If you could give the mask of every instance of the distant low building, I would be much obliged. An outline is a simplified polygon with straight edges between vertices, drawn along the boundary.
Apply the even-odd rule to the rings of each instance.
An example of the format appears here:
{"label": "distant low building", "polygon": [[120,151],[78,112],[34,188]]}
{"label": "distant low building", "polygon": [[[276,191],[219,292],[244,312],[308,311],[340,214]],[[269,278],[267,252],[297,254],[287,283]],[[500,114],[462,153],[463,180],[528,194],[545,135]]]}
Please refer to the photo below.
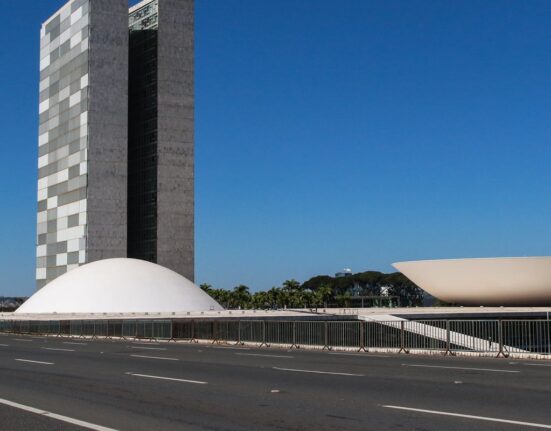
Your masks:
{"label": "distant low building", "polygon": [[0,297],[0,312],[11,312],[15,310],[23,304],[28,298],[26,297]]}
{"label": "distant low building", "polygon": [[391,288],[390,286],[381,286],[380,289],[380,296],[387,297],[385,296],[389,296],[390,293],[389,292]]}
{"label": "distant low building", "polygon": [[343,277],[352,276],[353,274],[351,269],[349,268],[344,268],[342,271],[335,273],[335,277]]}

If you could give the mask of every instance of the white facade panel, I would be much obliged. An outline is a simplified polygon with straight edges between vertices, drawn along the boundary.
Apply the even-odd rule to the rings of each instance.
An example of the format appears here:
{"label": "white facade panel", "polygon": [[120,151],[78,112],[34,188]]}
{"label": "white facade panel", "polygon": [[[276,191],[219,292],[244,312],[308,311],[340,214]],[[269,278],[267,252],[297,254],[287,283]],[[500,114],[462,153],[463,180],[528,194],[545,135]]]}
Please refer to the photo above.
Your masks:
{"label": "white facade panel", "polygon": [[40,60],[40,69],[41,71],[47,68],[50,64],[50,57],[49,55]]}
{"label": "white facade panel", "polygon": [[72,13],[70,19],[71,25],[73,25],[82,18],[82,9],[81,7],[76,10],[76,11]]}
{"label": "white facade panel", "polygon": [[56,265],[59,266],[63,266],[67,265],[67,254],[65,253],[61,253],[63,254],[58,254],[56,257]]}
{"label": "white facade panel", "polygon": [[46,256],[46,245],[41,245],[37,246],[37,257],[41,257]]}
{"label": "white facade panel", "polygon": [[41,146],[47,143],[49,138],[49,132],[45,132],[39,136],[39,146]]}
{"label": "white facade panel", "polygon": [[40,103],[39,106],[39,113],[41,114],[47,110],[48,110],[49,106],[49,99],[46,99],[46,100]]}
{"label": "white facade panel", "polygon": [[36,271],[36,278],[39,279],[46,279],[46,268],[37,268]]}
{"label": "white facade panel", "polygon": [[79,239],[72,239],[67,241],[67,251],[70,252],[75,252],[79,251]]}

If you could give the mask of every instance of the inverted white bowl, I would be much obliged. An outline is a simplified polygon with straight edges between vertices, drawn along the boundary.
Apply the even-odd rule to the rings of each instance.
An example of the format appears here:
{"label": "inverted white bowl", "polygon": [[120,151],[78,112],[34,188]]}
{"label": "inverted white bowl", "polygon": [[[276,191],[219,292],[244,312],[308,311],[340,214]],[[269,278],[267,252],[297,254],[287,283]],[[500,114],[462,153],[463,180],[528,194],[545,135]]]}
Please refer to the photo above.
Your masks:
{"label": "inverted white bowl", "polygon": [[436,297],[446,302],[467,305],[520,306],[536,306],[551,305],[551,256],[539,257],[474,258],[397,262],[392,265],[421,288]]}

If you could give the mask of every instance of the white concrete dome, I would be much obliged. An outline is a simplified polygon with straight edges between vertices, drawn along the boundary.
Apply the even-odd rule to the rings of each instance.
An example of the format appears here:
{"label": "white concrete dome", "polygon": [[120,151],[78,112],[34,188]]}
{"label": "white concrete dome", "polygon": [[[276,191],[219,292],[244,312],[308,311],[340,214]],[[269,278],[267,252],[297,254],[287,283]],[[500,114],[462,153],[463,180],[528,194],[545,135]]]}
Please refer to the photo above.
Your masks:
{"label": "white concrete dome", "polygon": [[17,314],[42,313],[142,313],[222,310],[222,307],[199,287],[187,279],[171,270],[156,264],[141,260],[124,258],[116,258],[92,262],[72,270],[55,279],[31,296],[15,313]]}
{"label": "white concrete dome", "polygon": [[424,290],[437,298],[450,303],[469,305],[522,306],[551,305],[551,257],[507,257],[503,258],[478,258],[412,261],[394,263],[393,266]]}

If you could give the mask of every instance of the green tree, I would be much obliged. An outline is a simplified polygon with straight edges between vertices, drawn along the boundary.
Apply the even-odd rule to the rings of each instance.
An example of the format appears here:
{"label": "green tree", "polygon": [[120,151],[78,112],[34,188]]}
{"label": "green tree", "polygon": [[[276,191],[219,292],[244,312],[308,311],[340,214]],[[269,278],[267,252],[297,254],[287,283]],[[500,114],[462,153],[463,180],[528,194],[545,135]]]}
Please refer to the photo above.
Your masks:
{"label": "green tree", "polygon": [[230,302],[230,292],[224,289],[213,289],[210,294],[213,299],[214,299],[221,305],[225,308],[229,308],[231,307]]}
{"label": "green tree", "polygon": [[300,283],[294,279],[290,279],[283,282],[280,291],[280,297],[283,301],[282,306],[292,308],[298,308],[303,307],[303,290]]}
{"label": "green tree", "polygon": [[344,293],[336,295],[335,299],[339,307],[348,307],[350,302],[351,295],[347,292]]}
{"label": "green tree", "polygon": [[423,300],[423,291],[401,273],[386,274],[375,271],[367,271],[344,277],[332,277],[325,275],[314,276],[302,284],[296,280],[290,279],[283,282],[281,288],[273,287],[267,291],[251,294],[249,288],[244,285],[236,286],[233,290],[215,289],[210,285],[205,283],[200,286],[202,290],[206,292],[225,308],[290,308],[330,306],[336,303],[340,306],[350,306],[351,300],[350,291],[356,284],[360,286],[364,294],[376,296],[381,295],[381,287],[388,287],[388,295],[398,297],[401,305],[412,306],[421,305]]}
{"label": "green tree", "polygon": [[244,309],[251,308],[251,295],[248,287],[244,285],[237,285],[233,290],[230,295],[230,301],[232,308],[237,308]]}
{"label": "green tree", "polygon": [[260,291],[254,293],[251,298],[251,303],[254,308],[263,309],[271,308],[272,306],[272,302],[271,302],[269,293],[264,291]]}
{"label": "green tree", "polygon": [[272,287],[267,293],[269,303],[271,308],[279,308],[283,307],[283,302],[281,292],[277,287]]}
{"label": "green tree", "polygon": [[392,273],[387,275],[386,273],[384,281],[389,288],[388,292],[390,296],[395,296],[399,297],[401,306],[417,306],[422,305],[423,297],[423,292],[420,288],[401,273]]}
{"label": "green tree", "polygon": [[305,289],[311,290],[313,292],[317,291],[321,287],[326,286],[333,287],[334,282],[334,278],[330,276],[326,275],[319,275],[314,277],[313,277],[303,283],[302,286]]}
{"label": "green tree", "polygon": [[315,305],[318,306],[323,307],[327,307],[327,305],[333,298],[333,291],[331,287],[327,285],[321,285],[314,293],[314,297]]}
{"label": "green tree", "polygon": [[206,283],[202,283],[201,285],[200,283],[200,288],[206,293],[212,296],[212,285]]}

